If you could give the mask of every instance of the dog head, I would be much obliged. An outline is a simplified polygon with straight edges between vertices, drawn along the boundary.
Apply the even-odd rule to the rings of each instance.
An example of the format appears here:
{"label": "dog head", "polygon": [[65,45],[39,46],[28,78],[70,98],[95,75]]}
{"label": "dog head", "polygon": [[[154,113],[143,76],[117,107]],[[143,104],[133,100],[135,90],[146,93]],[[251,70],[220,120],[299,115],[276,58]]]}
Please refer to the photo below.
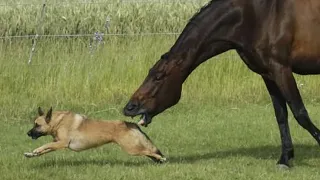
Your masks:
{"label": "dog head", "polygon": [[34,127],[30,130],[28,131],[27,135],[33,139],[36,139],[42,136],[45,136],[49,134],[47,133],[50,133],[51,128],[49,124],[51,120],[52,116],[52,106],[50,109],[47,113],[46,116],[40,107],[38,109],[38,114],[39,116],[35,119],[34,123]]}

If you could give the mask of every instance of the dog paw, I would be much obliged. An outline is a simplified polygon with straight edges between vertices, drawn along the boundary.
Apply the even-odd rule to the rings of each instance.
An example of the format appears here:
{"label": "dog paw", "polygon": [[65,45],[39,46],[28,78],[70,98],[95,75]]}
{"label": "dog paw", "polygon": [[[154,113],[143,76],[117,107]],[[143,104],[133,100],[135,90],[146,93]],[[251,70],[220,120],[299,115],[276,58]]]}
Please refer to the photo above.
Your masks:
{"label": "dog paw", "polygon": [[29,158],[33,157],[38,156],[38,154],[31,152],[33,153],[26,152],[28,153],[24,153],[24,156]]}
{"label": "dog paw", "polygon": [[36,154],[41,154],[39,153],[43,151],[43,150],[39,148],[32,151],[34,152],[31,153]]}
{"label": "dog paw", "polygon": [[160,163],[164,163],[168,160],[164,157],[163,157],[162,158],[161,157],[159,161]]}
{"label": "dog paw", "polygon": [[157,159],[154,161],[158,164],[162,164],[166,162],[168,160],[164,157],[163,157],[159,159]]}

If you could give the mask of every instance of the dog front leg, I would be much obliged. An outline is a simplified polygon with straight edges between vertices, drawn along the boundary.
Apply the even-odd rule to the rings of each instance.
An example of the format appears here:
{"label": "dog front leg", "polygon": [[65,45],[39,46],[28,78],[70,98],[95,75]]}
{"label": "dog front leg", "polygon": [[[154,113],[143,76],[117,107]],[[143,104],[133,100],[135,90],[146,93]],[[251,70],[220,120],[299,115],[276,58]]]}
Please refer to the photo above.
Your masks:
{"label": "dog front leg", "polygon": [[48,153],[56,150],[61,149],[68,147],[68,143],[63,141],[58,141],[60,142],[52,142],[44,145],[36,149],[31,153],[25,153],[23,154],[27,157],[34,157],[42,155],[46,153]]}

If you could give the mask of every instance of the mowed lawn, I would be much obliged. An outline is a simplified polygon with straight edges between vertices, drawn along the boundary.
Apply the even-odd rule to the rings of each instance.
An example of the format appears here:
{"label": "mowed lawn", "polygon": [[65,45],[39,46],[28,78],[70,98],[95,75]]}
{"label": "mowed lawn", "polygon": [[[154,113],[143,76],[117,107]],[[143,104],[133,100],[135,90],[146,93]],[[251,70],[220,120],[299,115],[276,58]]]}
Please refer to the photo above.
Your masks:
{"label": "mowed lawn", "polygon": [[[156,165],[146,157],[134,157],[128,155],[115,145],[109,144],[96,149],[92,149],[78,153],[67,150],[58,151],[36,158],[27,159],[23,156],[23,152],[28,152],[46,142],[51,141],[51,137],[45,137],[35,141],[26,136],[26,132],[31,128],[32,123],[28,118],[20,123],[14,122],[1,123],[0,139],[0,175],[2,180],[7,179],[89,179],[138,179],[163,179],[167,180],[188,179],[264,179],[298,179],[320,179],[320,148],[308,133],[300,127],[290,115],[291,131],[295,147],[295,153],[294,168],[287,170],[281,170],[275,165],[280,153],[280,141],[278,128],[274,119],[272,106],[270,104],[262,105],[228,106],[215,106],[197,103],[192,104],[183,102],[155,118],[152,124],[147,128],[142,128],[167,157],[168,161],[164,164]],[[92,113],[91,117],[109,119],[119,119],[137,122],[138,118],[132,120],[121,115],[119,107],[103,112]],[[316,124],[320,127],[320,119],[319,106],[308,105],[310,114]]]}

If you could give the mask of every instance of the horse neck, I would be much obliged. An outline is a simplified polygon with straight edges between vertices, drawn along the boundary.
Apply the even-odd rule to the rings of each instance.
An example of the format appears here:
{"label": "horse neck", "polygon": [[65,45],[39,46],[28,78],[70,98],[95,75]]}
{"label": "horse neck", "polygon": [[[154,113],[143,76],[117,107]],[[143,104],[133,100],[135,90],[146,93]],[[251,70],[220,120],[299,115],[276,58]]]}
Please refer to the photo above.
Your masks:
{"label": "horse neck", "polygon": [[243,23],[241,7],[233,4],[232,0],[213,0],[211,3],[201,9],[188,23],[168,53],[169,59],[170,56],[179,61],[181,61],[181,68],[187,73],[185,78],[200,64],[210,58],[231,49],[235,48],[241,44],[239,39],[241,30]]}

